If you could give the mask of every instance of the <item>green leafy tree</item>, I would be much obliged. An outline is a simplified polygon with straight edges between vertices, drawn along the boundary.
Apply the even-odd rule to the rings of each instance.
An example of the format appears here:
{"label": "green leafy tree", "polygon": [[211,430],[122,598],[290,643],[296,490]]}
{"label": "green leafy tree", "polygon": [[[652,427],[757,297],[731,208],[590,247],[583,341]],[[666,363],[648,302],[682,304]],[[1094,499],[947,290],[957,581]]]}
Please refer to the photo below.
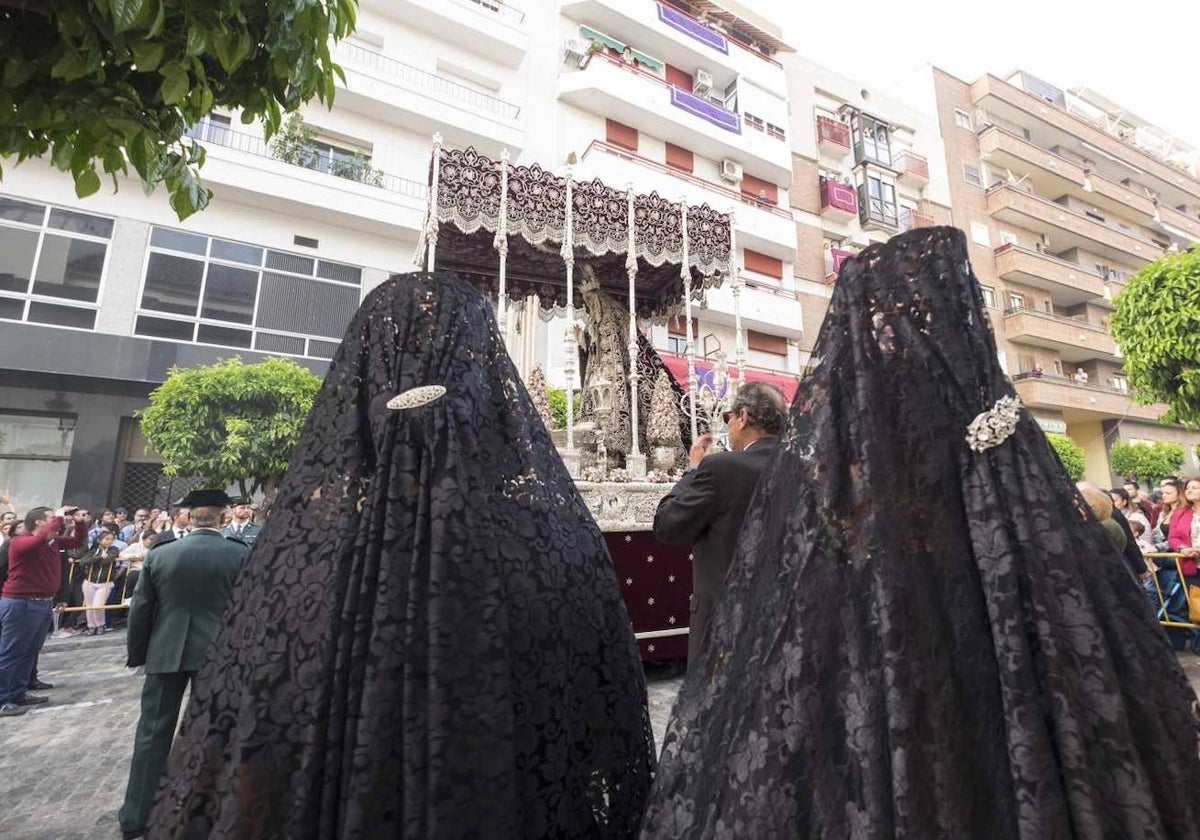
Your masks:
{"label": "green leafy tree", "polygon": [[1046,437],[1058,456],[1059,460],[1072,481],[1080,481],[1083,477],[1086,465],[1084,451],[1075,441],[1065,434],[1055,433],[1048,433]]}
{"label": "green leafy tree", "polygon": [[[548,400],[554,421],[554,428],[559,429],[566,427],[566,390],[548,386],[546,390]],[[578,423],[582,393],[578,391],[574,395],[574,406],[573,419]]]}
{"label": "green leafy tree", "polygon": [[1124,368],[1138,401],[1146,404],[1159,401],[1170,407],[1162,421],[1200,429],[1200,248],[1194,246],[1186,252],[1167,255],[1145,266],[1133,276],[1115,300],[1116,309],[1111,320],[1112,332],[1125,358]]}
{"label": "green leafy tree", "polygon": [[188,370],[173,368],[164,382],[150,394],[149,406],[140,413],[141,429],[149,444],[164,458],[164,473],[200,476],[219,488],[236,485],[244,496],[263,490],[269,507],[279,479],[285,472],[322,380],[290,359],[273,357],[249,366],[236,357]]}
{"label": "green leafy tree", "polygon": [[280,128],[282,117],[314,97],[331,105],[340,68],[332,61],[329,43],[354,31],[356,0],[0,0],[0,157],[24,159],[46,156],[55,167],[72,174],[80,198],[100,190],[100,170],[111,175],[116,189],[118,173],[127,174],[130,164],[148,192],[165,182],[173,209],[181,219],[205,207],[212,196],[196,175],[204,160],[204,149],[184,132],[215,108],[240,109],[243,123],[262,122],[268,139]]}
{"label": "green leafy tree", "polygon": [[1182,445],[1163,442],[1145,443],[1135,443],[1124,441],[1118,441],[1110,448],[1110,463],[1114,475],[1124,477],[1136,472],[1139,482],[1153,484],[1169,475],[1178,475],[1184,460],[1184,450]]}

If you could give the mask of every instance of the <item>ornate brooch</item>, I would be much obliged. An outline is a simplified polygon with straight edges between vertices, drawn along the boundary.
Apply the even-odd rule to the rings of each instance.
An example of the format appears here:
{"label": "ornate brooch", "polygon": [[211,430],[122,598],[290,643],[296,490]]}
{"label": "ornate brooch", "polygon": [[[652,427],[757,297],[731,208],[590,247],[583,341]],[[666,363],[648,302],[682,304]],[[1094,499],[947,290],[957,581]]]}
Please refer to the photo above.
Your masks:
{"label": "ornate brooch", "polygon": [[429,385],[413,388],[399,394],[388,401],[387,408],[393,410],[404,410],[423,406],[443,397],[448,390],[442,385]]}
{"label": "ornate brooch", "polygon": [[1015,432],[1023,405],[1017,396],[999,398],[991,409],[976,416],[968,426],[966,439],[972,451],[981,452],[999,445],[1005,441]]}

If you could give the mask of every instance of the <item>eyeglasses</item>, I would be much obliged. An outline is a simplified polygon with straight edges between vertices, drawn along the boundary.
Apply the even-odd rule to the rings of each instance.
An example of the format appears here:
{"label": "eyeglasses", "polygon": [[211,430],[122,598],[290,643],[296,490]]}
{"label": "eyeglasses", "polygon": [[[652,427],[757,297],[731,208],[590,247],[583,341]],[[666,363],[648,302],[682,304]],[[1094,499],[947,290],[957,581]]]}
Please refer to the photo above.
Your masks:
{"label": "eyeglasses", "polygon": [[730,420],[740,414],[741,410],[730,409],[723,412],[722,417],[723,423],[728,427]]}

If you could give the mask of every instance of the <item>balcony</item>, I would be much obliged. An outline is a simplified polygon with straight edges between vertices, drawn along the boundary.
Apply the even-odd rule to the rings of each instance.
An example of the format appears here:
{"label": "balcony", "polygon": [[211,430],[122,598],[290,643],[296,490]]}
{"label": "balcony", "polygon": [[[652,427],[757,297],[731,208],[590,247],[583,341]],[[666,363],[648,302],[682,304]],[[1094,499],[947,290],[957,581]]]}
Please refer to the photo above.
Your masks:
{"label": "balcony", "polygon": [[1011,244],[1005,244],[995,250],[997,272],[1001,278],[1028,286],[1048,291],[1056,305],[1070,306],[1105,297],[1105,278],[1094,272],[1066,260]]}
{"label": "balcony", "polygon": [[521,66],[528,48],[529,39],[524,12],[502,0],[390,0],[386,3],[372,4],[372,10],[385,14],[407,26],[411,26],[468,51],[485,55],[490,59],[504,66],[515,69]]}
{"label": "balcony", "polygon": [[857,252],[836,248],[831,248],[826,253],[826,271],[825,282],[831,284],[835,282],[840,274],[843,264],[849,259],[857,254]]}
{"label": "balcony", "polygon": [[1200,200],[1200,183],[1179,170],[1121,140],[1098,127],[992,75],[986,75],[971,85],[971,98],[974,104],[1014,124],[1027,125],[1031,117],[1073,138],[1078,138],[1102,153],[1123,162],[1125,166],[1158,179],[1187,194],[1192,201]]}
{"label": "balcony", "polygon": [[780,184],[791,183],[791,154],[789,145],[760,132],[741,132],[741,116],[699,96],[672,86],[659,76],[601,53],[593,53],[582,68],[573,70],[565,67],[560,77],[558,95],[560,99],[583,110],[622,122],[657,138],[685,147],[702,156],[717,160],[728,158],[740,163],[749,171],[766,180]]}
{"label": "balcony", "polygon": [[835,220],[846,221],[858,215],[858,198],[855,188],[851,185],[839,183],[830,179],[822,178],[820,184],[821,216]]}
{"label": "balcony", "polygon": [[778,62],[693,18],[668,4],[643,0],[559,0],[561,14],[582,24],[602,30],[658,60],[683,68],[704,68],[713,73],[716,84],[722,88],[740,76],[745,76],[772,93],[786,95],[786,75]]}
{"label": "balcony", "polygon": [[1154,204],[1148,197],[1096,174],[1074,161],[1043,148],[998,126],[990,126],[979,134],[981,157],[992,166],[1007,169],[1019,175],[1027,175],[1036,191],[1044,195],[1059,195],[1069,192],[1104,210],[1147,224],[1154,213]]}
{"label": "balcony", "polygon": [[1104,325],[1029,309],[1020,308],[1005,310],[1005,334],[1008,341],[1057,351],[1063,361],[1074,363],[1096,358],[1121,359],[1117,346]]}
{"label": "balcony", "polygon": [[[797,295],[793,290],[783,288],[775,283],[745,278],[741,295],[740,308],[743,328],[761,330],[772,334],[798,338],[803,332],[801,304]],[[720,287],[706,290],[703,321],[732,327],[735,323],[732,288],[730,282],[725,282]]]}
{"label": "balcony", "polygon": [[825,116],[817,116],[816,129],[819,152],[839,160],[845,157],[851,150],[852,145],[850,129],[847,124]]}
{"label": "balcony", "polygon": [[426,137],[440,131],[449,147],[473,146],[483,153],[498,156],[503,147],[517,153],[525,146],[520,106],[499,97],[394,59],[349,41],[341,41],[334,48],[334,57],[341,64],[346,75],[346,88],[337,95],[338,106],[370,118],[386,121]]}
{"label": "balcony", "polygon": [[761,202],[721,183],[711,182],[597,139],[583,153],[575,174],[580,179],[597,177],[609,184],[637,183],[640,192],[654,191],[673,200],[685,199],[694,204],[705,203],[722,212],[733,210],[738,244],[788,262],[794,262],[796,257],[796,229],[791,213],[785,208]]}
{"label": "balcony", "polygon": [[207,148],[206,162],[201,171],[201,179],[213,189],[217,200],[229,199],[248,205],[276,211],[285,203],[289,215],[345,225],[356,229],[394,235],[397,228],[413,232],[421,230],[427,191],[424,184],[395,175],[372,170],[362,175],[361,180],[313,170],[276,159],[262,135],[239,131],[205,120],[188,133]]}
{"label": "balcony", "polygon": [[919,228],[936,226],[936,221],[932,215],[918,210],[905,208],[901,210],[899,218],[901,231],[908,231]]}
{"label": "balcony", "polygon": [[1165,250],[1148,240],[1036,195],[1002,183],[989,189],[987,195],[989,213],[997,219],[1028,230],[1046,234],[1050,237],[1053,250],[1062,251],[1075,247],[1104,256],[1117,262],[1130,261],[1140,263],[1158,258]]}
{"label": "balcony", "polygon": [[1022,373],[1013,377],[1014,386],[1023,403],[1030,408],[1041,408],[1062,411],[1066,422],[1077,422],[1108,419],[1136,419],[1156,422],[1167,409],[1161,405],[1141,405],[1132,400],[1127,392],[1102,386],[1078,383],[1066,377],[1047,375],[1038,377],[1028,373]]}
{"label": "balcony", "polygon": [[1200,241],[1200,221],[1172,207],[1160,205],[1156,208],[1161,226],[1173,228],[1194,241]]}
{"label": "balcony", "polygon": [[909,150],[903,150],[895,158],[895,166],[898,173],[898,181],[909,186],[922,187],[929,183],[929,174],[928,163],[926,158]]}

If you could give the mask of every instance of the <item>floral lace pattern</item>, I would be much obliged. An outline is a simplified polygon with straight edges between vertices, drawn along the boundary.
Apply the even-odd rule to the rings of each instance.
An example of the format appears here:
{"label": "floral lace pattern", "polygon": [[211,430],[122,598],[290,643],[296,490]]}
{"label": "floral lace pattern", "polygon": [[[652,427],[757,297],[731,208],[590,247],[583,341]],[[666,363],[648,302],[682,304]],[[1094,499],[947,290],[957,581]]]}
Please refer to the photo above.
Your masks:
{"label": "floral lace pattern", "polygon": [[[151,820],[150,837],[304,840],[308,838],[629,838],[636,833],[655,761],[644,679],[628,617],[601,533],[584,505],[503,346],[488,301],[453,274],[397,276],[367,296],[331,366],[268,522],[236,586],[225,624],[200,675]],[[447,387],[442,398],[398,412],[385,406],[397,394],[434,383]]]}
{"label": "floral lace pattern", "polygon": [[1161,840],[1200,837],[1200,768],[1193,694],[1140,588],[1068,479],[1038,425],[1024,412],[1005,444],[973,453],[963,433],[972,419],[1014,392],[1001,370],[961,231],[928,227],[872,247],[845,263],[775,461],[764,472],[711,627],[706,656],[689,674],[670,722],[644,826],[643,838],[1132,838]]}

